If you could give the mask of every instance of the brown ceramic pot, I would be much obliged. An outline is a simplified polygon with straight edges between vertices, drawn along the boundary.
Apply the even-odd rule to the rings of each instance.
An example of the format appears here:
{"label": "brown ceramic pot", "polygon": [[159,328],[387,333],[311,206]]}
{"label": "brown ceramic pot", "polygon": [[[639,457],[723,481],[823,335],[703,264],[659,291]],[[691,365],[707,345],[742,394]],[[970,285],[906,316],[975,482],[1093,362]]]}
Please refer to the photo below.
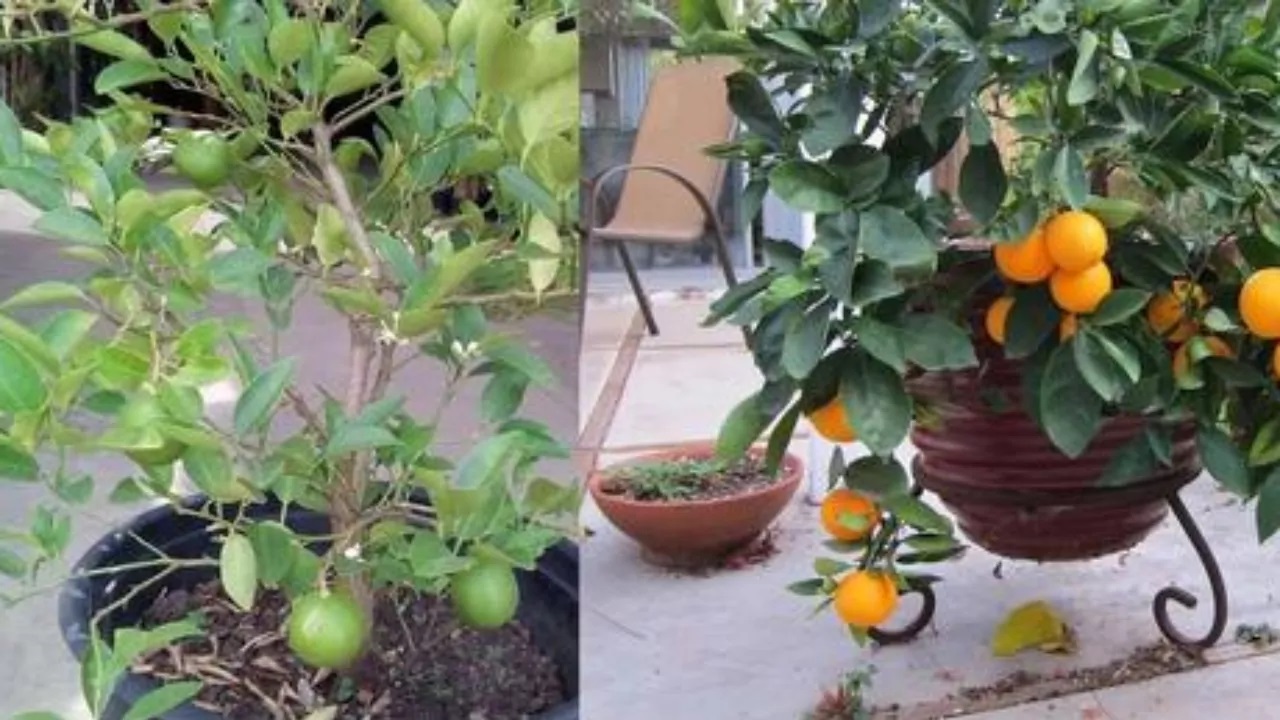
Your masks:
{"label": "brown ceramic pot", "polygon": [[[1082,456],[1072,459],[1063,455],[1021,407],[1021,364],[978,349],[984,361],[980,370],[924,374],[911,381],[912,393],[930,402],[941,421],[931,428],[915,426],[910,437],[919,451],[913,473],[918,484],[935,493],[953,512],[963,533],[976,544],[1002,557],[1047,561],[1087,559],[1124,550],[1144,539],[1166,516],[1166,497],[1199,475],[1201,467],[1194,440],[1194,425],[1187,424],[1174,427],[1172,464],[1119,488],[1099,487],[1098,480],[1116,452],[1144,429],[1144,418],[1132,415],[1109,418]],[[983,393],[995,390],[1008,402],[1002,412],[992,409]]]}
{"label": "brown ceramic pot", "polygon": [[[600,483],[608,475],[609,469],[593,472],[588,483],[589,492],[605,516],[617,527],[643,547],[646,559],[661,565],[688,567],[712,564],[755,540],[781,513],[799,486],[803,473],[802,461],[787,453],[775,482],[769,486],[731,497],[706,500],[676,501],[640,501],[604,492]],[[714,457],[714,447],[707,442],[646,454],[629,460],[620,466],[650,463],[683,458],[709,459]],[[764,453],[760,450],[752,450],[757,457]]]}

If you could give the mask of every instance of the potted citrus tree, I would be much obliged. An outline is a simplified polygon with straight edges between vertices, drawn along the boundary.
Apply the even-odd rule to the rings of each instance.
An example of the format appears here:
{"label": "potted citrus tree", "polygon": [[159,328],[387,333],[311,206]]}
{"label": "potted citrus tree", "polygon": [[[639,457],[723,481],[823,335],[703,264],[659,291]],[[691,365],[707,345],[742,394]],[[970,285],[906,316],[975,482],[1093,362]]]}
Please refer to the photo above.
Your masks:
{"label": "potted citrus tree", "polygon": [[[69,647],[81,658],[84,698],[93,717],[491,717],[576,717],[576,549],[563,539],[576,533],[577,487],[539,472],[541,460],[568,455],[546,426],[520,415],[525,389],[554,379],[538,356],[485,321],[490,304],[533,303],[572,292],[570,213],[576,195],[576,38],[557,4],[383,2],[289,3],[278,0],[140,3],[138,10],[99,17],[83,2],[12,4],[4,10],[4,44],[31,45],[67,37],[105,57],[92,114],[25,128],[0,105],[0,183],[41,211],[34,227],[87,269],[81,282],[41,280],[4,299],[0,322],[0,477],[44,484],[52,491],[28,531],[0,534],[0,571],[40,588],[61,583],[60,618]],[[334,333],[346,339],[340,380],[312,387],[280,345],[297,304],[312,299],[328,306]],[[51,569],[67,546],[75,507],[106,498],[160,504],[95,544],[65,577]],[[485,431],[461,458],[445,458],[435,441],[445,412],[469,378],[484,385],[478,401]],[[434,414],[409,411],[403,377],[435,362],[446,380]],[[138,468],[126,479],[76,473],[68,459],[87,452],[120,453]],[[144,91],[157,84],[200,95],[218,112],[206,114],[160,104]],[[206,408],[201,389],[230,381],[240,388],[230,418]],[[209,311],[212,300],[229,293],[258,302],[262,314],[238,318]],[[173,118],[188,118],[205,130],[165,130]],[[152,170],[174,175],[181,184],[148,185]]]}
{"label": "potted citrus tree", "polygon": [[[1187,592],[1169,587],[1156,595],[1156,618],[1165,634],[1184,645],[1212,645],[1225,625],[1225,589],[1210,549],[1177,494],[1205,468],[1222,487],[1256,502],[1258,536],[1264,540],[1280,528],[1280,420],[1275,411],[1280,360],[1280,235],[1274,193],[1280,15],[1248,2],[958,0],[922,3],[780,3],[747,24],[700,5],[685,16],[686,51],[735,54],[746,69],[729,79],[731,101],[746,130],[734,144],[712,150],[755,168],[747,196],[757,199],[767,190],[816,219],[812,246],[766,242],[766,271],[717,300],[711,317],[750,327],[763,385],[728,416],[719,439],[722,457],[734,457],[764,432],[789,437],[800,417],[813,417],[820,431],[864,442],[872,458],[833,465],[833,483],[845,486],[833,513],[849,531],[875,529],[838,547],[858,555],[856,564],[834,561],[796,589],[825,596],[851,625],[865,630],[890,616],[900,590],[931,592],[908,565],[958,553],[949,521],[915,496],[930,489],[952,510],[967,538],[1003,556],[1044,560],[1082,559],[1121,550],[1141,540],[1172,508],[1211,577],[1215,619],[1203,637],[1185,637],[1168,621],[1167,603],[1196,604]],[[960,165],[955,193],[922,192],[924,174],[953,153]],[[909,438],[919,451],[911,474],[892,456]],[[1000,128],[1013,133],[1013,143],[997,143]]]}

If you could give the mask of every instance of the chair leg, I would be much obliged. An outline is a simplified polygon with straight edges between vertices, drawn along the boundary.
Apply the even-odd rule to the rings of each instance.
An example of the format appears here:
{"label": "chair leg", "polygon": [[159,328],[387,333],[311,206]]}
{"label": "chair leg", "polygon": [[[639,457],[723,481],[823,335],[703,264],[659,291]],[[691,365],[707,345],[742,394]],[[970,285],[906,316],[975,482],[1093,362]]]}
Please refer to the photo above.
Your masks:
{"label": "chair leg", "polygon": [[[737,284],[737,278],[723,233],[717,222],[712,228],[713,245],[727,282],[729,289]],[[749,329],[744,326],[741,330],[745,343],[749,349],[752,345],[752,337]]]}
{"label": "chair leg", "polygon": [[659,332],[649,299],[640,283],[639,277],[633,261],[624,241],[620,241],[615,244],[632,288],[638,302],[650,334],[657,337]]}

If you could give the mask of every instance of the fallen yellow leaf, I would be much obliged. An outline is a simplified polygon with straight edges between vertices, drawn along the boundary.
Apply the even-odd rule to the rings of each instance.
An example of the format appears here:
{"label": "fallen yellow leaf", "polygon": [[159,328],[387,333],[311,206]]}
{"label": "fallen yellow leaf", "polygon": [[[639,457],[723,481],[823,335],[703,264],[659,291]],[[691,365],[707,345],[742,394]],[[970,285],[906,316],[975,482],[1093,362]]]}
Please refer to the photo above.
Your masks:
{"label": "fallen yellow leaf", "polygon": [[1069,654],[1075,651],[1071,630],[1052,607],[1042,601],[1034,601],[1014,609],[997,628],[992,638],[992,653],[998,657],[1009,657],[1029,648],[1037,648],[1044,652]]}

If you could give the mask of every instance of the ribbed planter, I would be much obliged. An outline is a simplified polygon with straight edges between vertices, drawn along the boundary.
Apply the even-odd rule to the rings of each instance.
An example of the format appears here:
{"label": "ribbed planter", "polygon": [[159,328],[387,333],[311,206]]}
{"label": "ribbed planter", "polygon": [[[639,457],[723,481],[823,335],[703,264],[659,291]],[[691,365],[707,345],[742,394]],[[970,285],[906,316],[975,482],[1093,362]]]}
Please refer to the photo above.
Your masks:
{"label": "ribbed planter", "polygon": [[[1042,561],[1083,560],[1121,551],[1136,545],[1164,519],[1167,511],[1166,498],[1199,475],[1201,467],[1194,441],[1194,426],[1181,425],[1174,428],[1172,464],[1120,487],[1099,487],[1099,479],[1116,452],[1143,430],[1145,419],[1133,415],[1109,418],[1082,456],[1070,459],[1063,455],[1021,407],[1021,362],[1005,360],[996,353],[979,352],[985,356],[981,368],[954,372],[927,373],[911,380],[912,393],[930,403],[940,422],[927,428],[916,425],[910,437],[919,451],[913,470],[917,483],[934,493],[952,510],[963,533],[975,544],[1001,557]],[[994,391],[1007,400],[1002,410],[993,409],[986,397]]]}

